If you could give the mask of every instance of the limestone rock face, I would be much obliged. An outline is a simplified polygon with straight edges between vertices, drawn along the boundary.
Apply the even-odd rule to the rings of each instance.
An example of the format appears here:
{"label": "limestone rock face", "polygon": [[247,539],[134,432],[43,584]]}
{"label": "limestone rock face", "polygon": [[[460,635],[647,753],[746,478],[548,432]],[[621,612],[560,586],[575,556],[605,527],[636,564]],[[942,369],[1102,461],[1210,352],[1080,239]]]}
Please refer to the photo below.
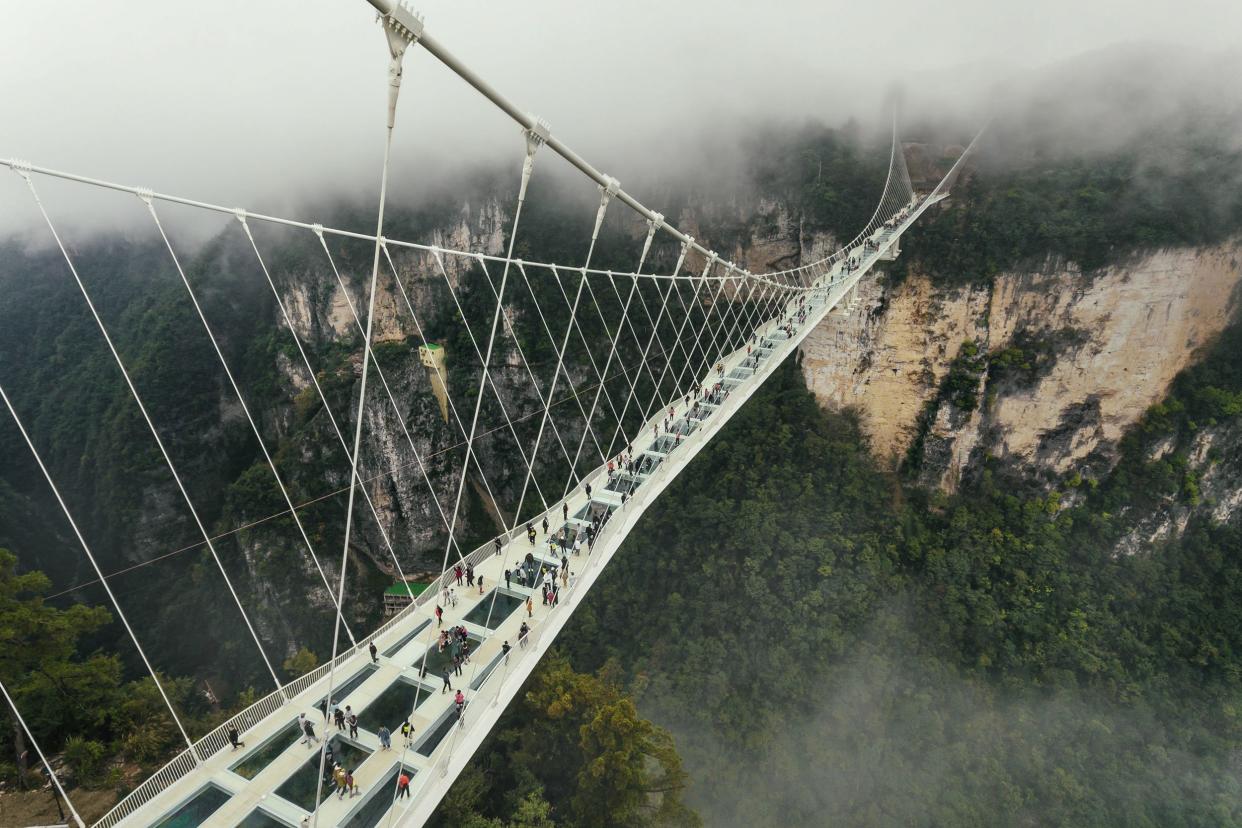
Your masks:
{"label": "limestone rock face", "polygon": [[[1040,272],[1002,274],[990,285],[940,291],[918,274],[895,286],[882,277],[862,284],[860,310],[847,318],[829,316],[804,344],[803,369],[811,388],[827,406],[857,409],[876,455],[895,467],[918,438],[924,439],[922,479],[952,490],[973,456],[982,451],[1018,464],[1063,474],[1085,463],[1109,464],[1117,439],[1148,407],[1163,397],[1175,375],[1194,360],[1198,351],[1223,329],[1235,308],[1239,278],[1239,246],[1237,241],[1207,248],[1162,250],[1089,276],[1070,268],[1051,266]],[[975,341],[985,354],[1008,348],[1020,334],[1058,342],[1052,359],[1032,385],[1003,384],[980,392],[977,410],[953,412],[951,403],[926,414],[964,341]]]}

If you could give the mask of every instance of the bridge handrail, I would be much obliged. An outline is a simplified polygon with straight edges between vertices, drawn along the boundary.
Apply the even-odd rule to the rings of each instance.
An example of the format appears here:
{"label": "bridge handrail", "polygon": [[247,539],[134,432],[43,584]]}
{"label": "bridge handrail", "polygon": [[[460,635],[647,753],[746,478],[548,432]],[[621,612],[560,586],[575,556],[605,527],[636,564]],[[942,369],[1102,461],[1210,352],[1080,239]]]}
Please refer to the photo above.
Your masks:
{"label": "bridge handrail", "polygon": [[[110,828],[193,770],[200,763],[209,759],[230,744],[227,734],[230,727],[235,727],[242,734],[292,703],[293,699],[327,676],[331,666],[331,662],[325,662],[259,699],[241,711],[233,715],[193,743],[193,748],[184,749],[158,771],[129,793],[98,821],[91,828]],[[454,579],[451,570],[442,574],[408,605],[352,647],[342,651],[335,660],[337,668],[430,602]],[[477,565],[493,553],[494,543],[489,540],[460,559],[467,565]],[[524,527],[518,526],[504,534],[512,542],[524,533]],[[545,517],[552,518],[554,510],[550,508],[530,519],[532,523],[538,523]],[[591,480],[605,468],[602,464],[582,478]],[[492,684],[490,674],[484,684]]]}

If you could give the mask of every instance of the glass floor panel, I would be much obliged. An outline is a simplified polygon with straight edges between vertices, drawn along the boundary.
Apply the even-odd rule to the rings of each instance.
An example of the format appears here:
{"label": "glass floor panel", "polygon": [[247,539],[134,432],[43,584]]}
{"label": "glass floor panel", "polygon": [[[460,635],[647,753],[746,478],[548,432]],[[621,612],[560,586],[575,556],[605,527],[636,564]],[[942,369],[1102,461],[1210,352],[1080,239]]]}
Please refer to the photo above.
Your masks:
{"label": "glass floor panel", "polygon": [[602,517],[614,511],[615,507],[598,501],[591,501],[574,515],[575,519],[588,523],[592,522],[593,517]]}
{"label": "glass floor panel", "polygon": [[525,598],[497,589],[493,589],[472,609],[464,617],[464,621],[494,630],[502,624],[517,608],[525,603]]}
{"label": "glass floor panel", "polygon": [[156,828],[194,828],[206,822],[212,814],[231,798],[230,793],[215,785],[207,785],[192,798],[156,824]]}
{"label": "glass floor panel", "polygon": [[652,444],[651,449],[664,454],[669,454],[676,445],[676,439],[666,435],[662,435]]}
{"label": "glass floor panel", "polygon": [[274,817],[261,809],[257,808],[236,826],[236,828],[291,828],[287,823]]}
{"label": "glass floor panel", "polygon": [[422,741],[416,748],[417,753],[429,757],[440,743],[452,730],[457,723],[457,715],[455,709],[449,709],[426,733]]}
{"label": "glass floor panel", "polygon": [[698,428],[698,422],[695,420],[684,418],[673,424],[672,432],[674,435],[679,434],[683,436],[687,436],[693,433]]}
{"label": "glass floor panel", "polygon": [[[425,665],[423,654],[413,661],[412,666],[419,671],[420,676],[424,678],[431,677],[437,680],[441,678],[445,669],[451,666],[452,662],[451,648],[447,647],[442,651],[438,650],[437,644],[433,642],[426,653]],[[468,636],[471,643],[471,652],[475,654],[482,643],[482,638],[472,634]]]}
{"label": "glass floor panel", "polygon": [[[312,748],[306,761],[289,779],[276,789],[274,793],[309,812],[314,810],[320,761],[320,752]],[[325,774],[330,774],[333,762],[341,764],[348,770],[353,771],[371,753],[365,749],[345,740],[338,735],[332,738],[333,757],[325,766]],[[330,779],[324,782],[321,801],[335,791],[335,784]]]}
{"label": "glass floor panel", "polygon": [[[345,682],[337,685],[332,691],[332,695],[339,702],[343,701],[374,673],[379,668],[373,664],[369,664]],[[327,697],[326,692],[316,704],[321,711],[325,711]]]}
{"label": "glass floor panel", "polygon": [[381,725],[386,725],[392,734],[397,734],[401,725],[417,706],[427,699],[434,692],[430,687],[399,678],[359,713],[360,725],[372,732],[378,732]]}
{"label": "glass floor panel", "polygon": [[296,722],[291,723],[248,754],[239,762],[229,768],[232,772],[247,779],[252,779],[280,755],[288,747],[302,738],[302,734]]}
{"label": "glass floor panel", "polygon": [[629,474],[617,474],[606,484],[605,489],[613,492],[630,494],[641,485],[642,480],[628,475]]}
{"label": "glass floor panel", "polygon": [[496,654],[489,664],[481,671],[470,684],[470,689],[476,691],[483,686],[489,676],[496,668],[503,657],[503,652]]}
{"label": "glass floor panel", "polygon": [[637,471],[641,474],[651,474],[658,466],[663,458],[654,455],[644,454],[639,459],[637,467]]}
{"label": "glass floor panel", "polygon": [[391,657],[412,640],[430,624],[430,619],[426,619],[413,631],[404,636],[396,643],[382,652],[385,657]]}
{"label": "glass floor panel", "polygon": [[[375,828],[384,818],[392,804],[398,777],[402,770],[402,766],[396,766],[384,778],[382,782],[374,786],[363,804],[341,824],[345,828]],[[408,767],[404,769],[412,784],[416,771]],[[398,805],[410,803],[410,796],[396,800]]]}

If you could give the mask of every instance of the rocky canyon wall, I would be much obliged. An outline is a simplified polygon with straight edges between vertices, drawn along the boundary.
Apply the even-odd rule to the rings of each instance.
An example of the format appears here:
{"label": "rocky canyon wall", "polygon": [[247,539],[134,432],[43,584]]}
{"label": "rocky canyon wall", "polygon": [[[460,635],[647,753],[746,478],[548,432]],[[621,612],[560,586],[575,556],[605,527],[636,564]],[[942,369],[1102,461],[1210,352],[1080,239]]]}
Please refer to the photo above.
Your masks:
{"label": "rocky canyon wall", "polygon": [[[862,283],[860,307],[848,318],[829,316],[803,345],[803,369],[811,389],[827,406],[857,409],[875,455],[895,468],[921,440],[921,479],[951,491],[980,453],[1057,474],[1110,465],[1117,439],[1151,405],[1164,397],[1171,381],[1230,320],[1238,296],[1239,242],[1205,248],[1161,250],[1091,275],[1051,263],[1040,272],[1002,273],[991,284],[941,289],[917,273],[895,285],[886,275]],[[1025,382],[990,383],[979,375],[978,405],[967,411],[942,395],[942,386],[965,342],[975,342],[981,354],[992,354],[1035,340],[1049,356]]]}

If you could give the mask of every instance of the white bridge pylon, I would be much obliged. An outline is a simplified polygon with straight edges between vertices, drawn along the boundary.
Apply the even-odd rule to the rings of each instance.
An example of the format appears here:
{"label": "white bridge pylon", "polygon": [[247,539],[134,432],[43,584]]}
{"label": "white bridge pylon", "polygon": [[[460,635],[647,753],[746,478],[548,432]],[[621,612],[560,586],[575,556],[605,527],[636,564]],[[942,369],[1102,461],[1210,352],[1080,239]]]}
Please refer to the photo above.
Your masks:
{"label": "white bridge pylon", "polygon": [[[755,275],[731,263],[671,226],[551,135],[547,125],[523,113],[433,40],[418,17],[387,0],[368,0],[379,9],[391,57],[384,175],[375,234],[369,235],[235,209],[2,159],[25,183],[225,581],[275,685],[274,691],[195,742],[187,735],[170,700],[163,698],[187,748],[95,823],[95,827],[162,825],[268,825],[423,825],[646,509],[830,311],[854,307],[858,283],[878,263],[895,257],[900,237],[926,210],[946,197],[978,135],[935,189],[920,197],[911,186],[894,118],[888,174],[876,210],[857,236],[826,257],[784,270]],[[281,682],[162,440],[159,429],[98,312],[37,186],[45,176],[130,194],[143,202],[244,412],[320,580],[334,598],[333,654],[328,663],[286,684]],[[166,202],[234,216],[254,255],[350,465],[345,540],[333,586],[295,506],[163,225],[157,206]],[[383,206],[404,51],[416,44],[426,49],[522,126],[526,151],[506,256],[485,255],[384,238]],[[457,305],[481,373],[472,409],[446,401],[465,450],[451,511],[443,508],[383,371],[372,359],[372,323],[378,273],[388,271],[420,338],[423,330],[393,258],[394,251],[416,252],[442,277],[457,302],[445,260],[478,265],[495,302],[488,329],[474,331]],[[344,625],[341,615],[355,493],[373,516],[398,576],[407,580],[364,481],[358,479],[368,379],[373,376],[394,410],[446,534],[440,577],[380,629],[361,637]],[[367,303],[348,307],[365,345],[354,427],[335,420],[251,227],[258,222],[314,233],[335,278],[349,300],[332,248],[345,237],[374,245]],[[600,186],[600,199],[586,261],[567,265],[520,261],[512,256],[536,152],[545,145]],[[525,477],[515,507],[501,509],[478,454],[480,409],[490,389],[489,405],[498,404],[517,456],[508,459]],[[630,274],[591,268],[591,259],[606,212],[617,201],[638,213],[648,226],[637,265]],[[455,545],[465,478],[474,469],[496,514],[514,515],[504,534],[467,554]],[[539,326],[557,358],[553,375],[541,380],[528,362],[519,338],[505,334],[514,294],[532,299]],[[161,693],[162,683],[109,587],[20,414],[1,384],[0,394]],[[534,411],[508,412],[489,372],[510,339],[539,404]],[[438,639],[440,627],[466,629],[473,649],[459,674],[444,670],[449,658]],[[670,273],[643,272],[657,233],[668,233],[681,245]],[[575,387],[565,356],[580,343],[596,383]],[[329,699],[359,716],[358,731],[338,730],[323,715]],[[336,797],[330,774],[336,761],[352,773],[359,795]],[[561,304],[542,307],[531,280],[554,281]],[[570,471],[564,483],[537,472],[548,453]],[[579,440],[566,439],[557,423],[570,415],[584,423]],[[533,418],[539,425],[532,445],[521,441],[513,423]],[[589,341],[583,316],[597,315],[605,341]],[[471,568],[481,586],[455,585],[454,570]],[[307,741],[297,720],[305,715],[320,741]],[[392,729],[391,750],[380,744],[380,725]],[[615,300],[620,317],[607,319],[602,308]],[[703,262],[702,271],[684,272],[690,257]],[[411,739],[398,732],[403,719],[414,727]],[[229,744],[232,730],[246,743],[239,749]]]}

